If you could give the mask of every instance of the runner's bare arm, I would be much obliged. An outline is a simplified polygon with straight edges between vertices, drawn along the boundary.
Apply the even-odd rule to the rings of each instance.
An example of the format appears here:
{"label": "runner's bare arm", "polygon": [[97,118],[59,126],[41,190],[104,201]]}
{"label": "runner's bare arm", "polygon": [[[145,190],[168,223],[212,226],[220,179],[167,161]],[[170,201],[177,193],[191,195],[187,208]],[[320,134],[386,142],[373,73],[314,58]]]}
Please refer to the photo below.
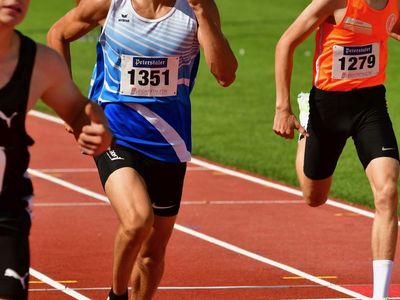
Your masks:
{"label": "runner's bare arm", "polygon": [[73,130],[74,135],[84,153],[91,155],[98,155],[105,151],[110,145],[112,140],[112,136],[108,128],[106,119],[102,110],[98,105],[89,101],[82,94],[79,89],[73,82],[69,75],[67,66],[65,62],[56,52],[49,48],[39,44],[37,54],[33,76],[36,86],[34,89],[39,89],[38,94],[44,102],[52,108]]}
{"label": "runner's bare arm", "polygon": [[275,55],[275,70],[276,92],[276,108],[273,129],[276,134],[289,139],[294,138],[294,129],[299,130],[303,134],[307,135],[305,129],[301,126],[292,112],[290,101],[290,89],[293,64],[293,57],[295,48],[300,44],[323,22],[329,17],[334,15],[335,10],[342,8],[343,4],[343,0],[313,0],[283,34],[277,44]]}
{"label": "runner's bare arm", "polygon": [[189,5],[193,8],[197,18],[199,26],[198,33],[198,38],[201,46],[204,50],[205,60],[211,72],[216,78],[220,85],[225,86],[229,86],[235,79],[237,67],[237,62],[227,40],[224,36],[221,29],[220,18],[218,10],[214,0],[188,0]]}
{"label": "runner's bare arm", "polygon": [[81,37],[92,30],[94,28],[103,23],[107,15],[111,0],[81,0],[76,7],[72,9],[54,24],[50,29],[47,35],[47,44],[61,54],[67,62],[70,68],[70,50],[69,43]]}
{"label": "runner's bare arm", "polygon": [[[390,32],[390,36],[398,41],[400,41],[400,19],[399,19],[392,29],[391,34]],[[400,12],[400,1],[398,1],[398,6]]]}

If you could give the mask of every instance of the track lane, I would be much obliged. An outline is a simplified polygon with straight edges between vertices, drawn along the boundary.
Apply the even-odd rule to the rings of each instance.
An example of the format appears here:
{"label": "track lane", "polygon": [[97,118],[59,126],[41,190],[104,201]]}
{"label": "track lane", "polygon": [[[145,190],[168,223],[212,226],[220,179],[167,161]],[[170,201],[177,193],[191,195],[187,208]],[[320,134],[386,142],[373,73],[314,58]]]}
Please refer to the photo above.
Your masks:
{"label": "track lane", "polygon": [[[188,228],[192,228],[254,252],[282,261],[307,272],[318,275],[336,274],[339,284],[351,284],[352,290],[357,290],[363,284],[371,282],[369,255],[369,233],[371,220],[349,213],[337,208],[326,206],[321,209],[312,209],[296,204],[298,196],[270,188],[235,177],[229,176],[217,169],[188,172],[184,195],[184,201],[208,202],[213,201],[245,201],[251,199],[267,201],[289,201],[284,205],[280,204],[258,205],[239,204],[219,205],[183,205],[178,222]],[[73,139],[65,134],[60,126],[35,118],[29,117],[29,126],[32,130],[32,135],[40,141],[32,150],[32,167],[36,169],[55,168],[85,168],[92,169],[94,165],[92,160],[79,154],[79,150],[73,143]],[[323,287],[317,292],[315,287],[305,288],[303,283],[293,282],[300,287],[295,289],[278,275],[282,270],[267,271],[271,276],[266,278],[253,270],[254,276],[250,276],[248,282],[237,282],[236,285],[252,285],[261,277],[259,286],[276,282],[275,289],[244,289],[239,293],[245,300],[249,293],[254,294],[250,299],[286,299],[290,297],[303,297],[321,295],[325,293],[325,297],[342,297],[344,295]],[[66,172],[51,173],[51,175],[85,187],[98,193],[102,193],[97,174],[90,172],[81,172],[74,174]],[[193,243],[192,238],[185,237],[182,241],[171,243],[167,262],[171,261],[172,266],[168,265],[166,276],[163,281],[168,282],[168,270],[174,270],[173,274],[180,274],[179,282],[191,274],[203,278],[193,265],[194,272],[188,272],[186,265],[175,267],[176,261],[181,261],[181,256],[174,254],[175,248],[186,243]],[[60,203],[82,198],[75,194],[69,197],[65,191],[57,191],[55,196],[51,196],[53,188],[47,183],[40,183],[35,179],[38,203],[56,198]],[[51,217],[44,213],[44,207],[35,207],[36,218],[46,219]],[[231,266],[220,266],[217,270],[223,270],[222,279],[236,269]],[[158,297],[167,294],[169,300],[176,291],[161,290]],[[38,231],[32,233],[32,243],[34,248],[36,237],[43,229],[38,225]],[[211,268],[205,271],[203,276],[207,279],[215,271]],[[57,215],[59,219],[67,219],[63,214],[69,210],[64,208]],[[215,250],[204,250],[208,257],[214,257]],[[265,266],[256,263],[257,268],[265,272]],[[112,243],[113,232],[109,235],[107,245]],[[104,286],[110,281],[102,274]],[[220,299],[218,298],[193,298],[179,298],[180,299]],[[191,295],[204,291],[185,291]],[[368,293],[368,285],[359,291]],[[233,291],[225,290],[221,295],[228,295]],[[98,209],[91,206],[86,212]],[[213,291],[213,297],[222,292]],[[82,210],[82,208],[74,208],[70,211]],[[348,261],[352,261],[349,273]],[[231,264],[235,263],[235,259],[230,258]],[[284,289],[276,286],[290,286]],[[46,126],[46,136],[42,134]],[[51,139],[55,139],[57,143],[51,143]],[[395,278],[400,278],[395,270]],[[93,198],[84,201],[94,202]],[[50,145],[53,151],[47,151]],[[226,256],[225,250],[220,255]],[[182,297],[182,291],[177,294]],[[248,263],[241,263],[242,267]]]}

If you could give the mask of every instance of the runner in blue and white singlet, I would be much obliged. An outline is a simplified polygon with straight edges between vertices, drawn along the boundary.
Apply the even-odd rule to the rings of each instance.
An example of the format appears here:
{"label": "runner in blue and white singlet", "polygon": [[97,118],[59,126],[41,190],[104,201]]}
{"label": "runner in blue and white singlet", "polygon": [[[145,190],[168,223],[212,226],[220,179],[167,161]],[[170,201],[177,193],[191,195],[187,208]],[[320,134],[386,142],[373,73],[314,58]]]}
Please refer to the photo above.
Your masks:
{"label": "runner in blue and white singlet", "polygon": [[89,97],[101,104],[109,121],[109,125],[116,139],[114,145],[95,160],[104,189],[118,217],[119,225],[116,233],[114,253],[112,285],[107,300],[128,300],[128,283],[132,282],[131,299],[152,299],[163,274],[166,248],[180,207],[186,164],[191,158],[191,118],[190,97],[199,65],[199,48],[203,49],[206,64],[220,85],[227,87],[234,81],[237,63],[233,53],[221,30],[219,13],[214,0],[80,0],[78,6],[70,11],[53,26],[48,35],[48,43],[69,61],[69,43],[79,38],[100,24],[102,29],[97,46],[97,61],[93,73]]}
{"label": "runner in blue and white singlet", "polygon": [[[191,144],[191,118],[190,93],[193,87],[199,63],[199,43],[197,37],[197,22],[193,11],[186,0],[177,0],[175,6],[165,15],[158,19],[146,19],[136,13],[130,0],[113,0],[97,46],[97,62],[93,73],[89,98],[96,100],[103,106],[118,144],[135,150],[154,159],[169,162],[184,162],[190,160]],[[113,104],[124,102],[124,106]]]}

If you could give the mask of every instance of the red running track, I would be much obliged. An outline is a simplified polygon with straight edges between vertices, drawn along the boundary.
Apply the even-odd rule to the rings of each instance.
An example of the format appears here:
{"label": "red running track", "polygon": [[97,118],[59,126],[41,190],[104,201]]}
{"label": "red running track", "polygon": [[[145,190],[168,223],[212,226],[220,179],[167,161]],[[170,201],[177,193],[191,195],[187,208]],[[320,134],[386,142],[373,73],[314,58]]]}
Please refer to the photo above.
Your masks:
{"label": "red running track", "polygon": [[[267,179],[217,166],[195,158],[189,165],[185,186],[182,206],[168,250],[165,274],[154,300],[179,300],[336,299],[368,299],[372,293],[371,252],[370,248],[371,212],[358,210],[334,201],[320,208],[309,208],[301,201],[298,190],[274,183]],[[106,299],[111,280],[113,239],[117,224],[114,212],[106,202],[92,158],[81,155],[72,137],[66,133],[59,123],[30,115],[28,119],[28,131],[37,143],[32,147],[31,172],[35,187],[34,217],[31,238],[31,258],[30,299]],[[390,297],[400,297],[400,268],[395,268]]]}

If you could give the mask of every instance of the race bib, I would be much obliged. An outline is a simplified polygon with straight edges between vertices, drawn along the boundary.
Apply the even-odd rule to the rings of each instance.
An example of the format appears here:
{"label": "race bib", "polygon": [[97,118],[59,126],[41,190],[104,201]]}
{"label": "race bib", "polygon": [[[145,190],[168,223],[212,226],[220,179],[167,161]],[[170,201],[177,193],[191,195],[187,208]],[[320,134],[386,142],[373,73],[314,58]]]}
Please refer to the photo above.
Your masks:
{"label": "race bib", "polygon": [[373,77],[379,73],[379,65],[380,57],[379,59],[380,50],[378,42],[369,45],[357,46],[345,46],[333,45],[333,52],[332,79],[356,79]]}
{"label": "race bib", "polygon": [[128,55],[121,55],[121,74],[120,93],[124,95],[147,97],[158,97],[175,96],[177,93],[177,87],[179,63],[179,57],[140,57]]}

